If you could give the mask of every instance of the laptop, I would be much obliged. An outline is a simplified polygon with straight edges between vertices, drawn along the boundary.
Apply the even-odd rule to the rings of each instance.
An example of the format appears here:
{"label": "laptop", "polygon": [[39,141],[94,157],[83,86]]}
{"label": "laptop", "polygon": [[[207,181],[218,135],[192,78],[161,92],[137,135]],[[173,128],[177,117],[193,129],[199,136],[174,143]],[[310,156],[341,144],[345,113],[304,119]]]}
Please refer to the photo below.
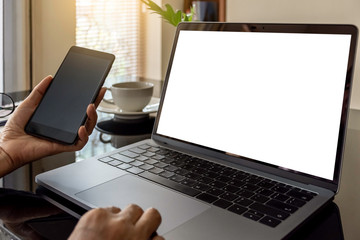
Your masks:
{"label": "laptop", "polygon": [[351,25],[290,24],[206,23],[193,23],[181,23],[177,28],[160,103],[151,138],[101,155],[40,174],[36,178],[37,183],[44,188],[86,209],[116,205],[122,209],[132,202],[144,208],[155,207],[161,212],[163,220],[157,232],[168,239],[287,239],[307,219],[332,200],[339,189],[341,167],[343,157],[358,28]]}

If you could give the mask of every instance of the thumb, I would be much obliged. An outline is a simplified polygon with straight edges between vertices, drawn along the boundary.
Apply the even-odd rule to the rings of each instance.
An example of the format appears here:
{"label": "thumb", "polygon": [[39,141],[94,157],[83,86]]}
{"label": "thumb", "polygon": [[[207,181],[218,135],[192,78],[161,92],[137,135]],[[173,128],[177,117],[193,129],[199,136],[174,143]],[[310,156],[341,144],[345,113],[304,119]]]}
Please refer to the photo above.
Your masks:
{"label": "thumb", "polygon": [[53,78],[51,77],[53,76],[47,76],[34,88],[30,94],[19,107],[20,108],[31,108],[33,111],[37,107],[44,95]]}

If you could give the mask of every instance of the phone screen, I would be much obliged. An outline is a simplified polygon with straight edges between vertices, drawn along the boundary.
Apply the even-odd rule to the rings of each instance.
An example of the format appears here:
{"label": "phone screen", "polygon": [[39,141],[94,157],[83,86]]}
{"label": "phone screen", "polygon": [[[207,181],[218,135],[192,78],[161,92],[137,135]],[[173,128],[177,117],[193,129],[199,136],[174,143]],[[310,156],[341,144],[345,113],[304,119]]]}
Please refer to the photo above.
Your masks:
{"label": "phone screen", "polygon": [[97,95],[109,71],[114,60],[114,55],[77,47],[72,47],[69,51],[55,76],[47,90],[42,100],[27,125],[25,130],[29,133],[37,136],[49,138],[67,144],[73,144],[76,140],[79,127],[83,124],[86,119],[86,110],[88,105],[95,101]]}

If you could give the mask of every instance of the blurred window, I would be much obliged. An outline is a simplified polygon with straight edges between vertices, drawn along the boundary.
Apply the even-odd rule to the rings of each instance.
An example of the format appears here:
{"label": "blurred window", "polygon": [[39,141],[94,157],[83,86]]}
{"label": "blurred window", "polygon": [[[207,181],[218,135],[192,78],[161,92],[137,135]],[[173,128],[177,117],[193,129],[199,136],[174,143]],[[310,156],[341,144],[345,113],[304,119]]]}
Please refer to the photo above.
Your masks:
{"label": "blurred window", "polygon": [[116,58],[111,71],[108,76],[114,78],[124,76],[137,76],[141,74],[140,61],[141,61],[140,40],[140,0],[76,0],[76,45],[79,46],[107,52],[114,54]]}

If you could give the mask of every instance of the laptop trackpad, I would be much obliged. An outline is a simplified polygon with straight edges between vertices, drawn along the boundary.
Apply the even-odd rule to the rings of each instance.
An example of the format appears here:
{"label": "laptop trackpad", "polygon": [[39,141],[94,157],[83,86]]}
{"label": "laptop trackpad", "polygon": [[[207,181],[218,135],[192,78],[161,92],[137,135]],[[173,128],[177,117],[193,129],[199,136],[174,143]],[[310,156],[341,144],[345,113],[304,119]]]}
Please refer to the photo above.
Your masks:
{"label": "laptop trackpad", "polygon": [[164,234],[175,228],[183,223],[207,210],[210,206],[156,184],[151,183],[136,176],[128,174],[120,177],[100,185],[76,194],[76,196],[97,207],[119,206],[122,209],[133,202],[144,209],[151,207],[158,209],[162,217],[162,222],[158,230],[159,234]]}

